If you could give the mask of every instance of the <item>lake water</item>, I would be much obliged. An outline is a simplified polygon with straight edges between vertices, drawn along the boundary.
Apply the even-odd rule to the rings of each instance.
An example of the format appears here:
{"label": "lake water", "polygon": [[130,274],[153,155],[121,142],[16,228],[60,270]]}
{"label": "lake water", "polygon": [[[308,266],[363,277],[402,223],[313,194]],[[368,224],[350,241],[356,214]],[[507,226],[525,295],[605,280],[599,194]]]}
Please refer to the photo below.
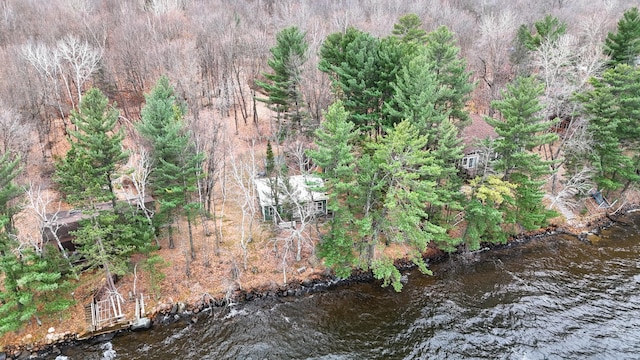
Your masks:
{"label": "lake water", "polygon": [[371,359],[640,359],[640,217],[624,219],[629,223],[604,231],[599,241],[590,244],[571,236],[552,236],[463,258],[455,257],[433,266],[434,276],[425,276],[416,271],[409,272],[409,281],[401,293],[381,288],[377,282],[335,287],[328,291],[299,297],[255,301],[223,311],[218,308],[213,316],[201,316],[197,324],[187,325],[183,322],[145,332],[127,334],[102,344],[75,346],[64,350],[60,359]]}

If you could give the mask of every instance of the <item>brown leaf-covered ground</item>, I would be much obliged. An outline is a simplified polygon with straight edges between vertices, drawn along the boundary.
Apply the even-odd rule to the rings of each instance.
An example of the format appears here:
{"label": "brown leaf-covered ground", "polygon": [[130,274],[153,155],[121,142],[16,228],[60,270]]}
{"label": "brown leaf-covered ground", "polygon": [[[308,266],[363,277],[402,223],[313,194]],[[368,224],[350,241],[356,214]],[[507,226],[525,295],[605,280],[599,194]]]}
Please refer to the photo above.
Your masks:
{"label": "brown leaf-covered ground", "polygon": [[[144,293],[146,312],[151,315],[164,305],[177,303],[194,304],[205,297],[222,298],[231,295],[237,290],[246,290],[283,285],[286,271],[286,282],[300,281],[304,278],[314,276],[325,270],[313,255],[315,243],[313,234],[309,234],[308,241],[304,243],[301,261],[296,262],[294,251],[290,251],[284,262],[282,244],[273,240],[287,234],[275,234],[271,223],[262,222],[258,211],[253,223],[252,241],[247,245],[247,259],[245,268],[240,236],[241,200],[233,188],[232,181],[227,179],[227,197],[223,200],[220,195],[216,196],[216,214],[205,223],[199,218],[193,229],[195,260],[189,261],[189,273],[187,277],[187,260],[190,253],[186,220],[177,221],[174,237],[175,249],[170,249],[166,235],[160,239],[161,247],[156,253],[164,259],[164,264],[156,268],[165,275],[156,292],[151,284],[151,278],[143,265],[145,256],[137,255],[131,259],[131,273],[118,280],[116,285],[125,302],[126,320],[134,319],[135,301],[132,294]],[[73,294],[76,305],[61,315],[42,318],[42,326],[32,321],[19,331],[6,334],[0,338],[0,349],[8,344],[19,345],[46,343],[50,328],[54,328],[53,334],[68,333],[86,335],[90,325],[85,318],[85,306],[91,302],[92,296],[105,282],[103,271],[97,270],[90,273],[84,273]],[[270,132],[268,120],[261,120],[259,128],[250,123],[239,122],[237,134],[232,117],[223,123],[225,146],[239,159],[249,150],[242,143],[247,139],[256,138],[256,161],[263,161],[266,144],[265,135]],[[18,225],[25,238],[37,239],[39,235],[34,215],[26,210],[18,216]],[[270,119],[266,109],[260,107],[261,119]],[[214,114],[206,113],[200,116],[209,117],[214,122]],[[57,196],[54,192],[48,191],[51,197]],[[216,246],[216,231],[220,236]],[[68,205],[62,203],[62,209],[67,209]],[[57,202],[53,202],[50,207],[57,206]],[[60,146],[61,154],[66,147]]]}
{"label": "brown leaf-covered ground", "polygon": [[[246,268],[241,243],[241,200],[228,178],[226,199],[216,196],[216,214],[205,223],[199,218],[193,229],[195,259],[188,262],[189,248],[187,225],[185,219],[177,222],[174,236],[175,248],[170,250],[166,236],[160,239],[162,248],[156,252],[165,262],[155,270],[164,273],[164,278],[156,289],[152,286],[151,277],[144,265],[144,255],[137,255],[131,258],[131,272],[119,280],[116,285],[124,300],[125,326],[134,316],[134,294],[143,294],[148,315],[175,303],[195,304],[206,297],[221,298],[232,295],[238,290],[273,288],[288,283],[301,281],[306,278],[320,277],[325,269],[313,253],[318,238],[314,226],[310,226],[303,248],[301,261],[295,261],[295,248],[290,251],[283,262],[283,240],[288,234],[275,232],[272,224],[261,221],[259,211],[254,219],[252,240],[247,246]],[[105,283],[104,272],[98,270],[83,274],[74,291],[75,306],[62,314],[41,318],[42,326],[33,320],[22,329],[0,337],[0,351],[7,345],[47,344],[52,327],[54,334],[78,334],[82,336],[88,335],[89,323],[85,318],[85,306],[90,303],[93,295]],[[255,151],[257,163],[262,163],[266,144],[266,136],[270,131],[269,120],[261,120],[259,127],[240,122],[237,134],[232,118],[227,118],[223,127],[227,147],[238,159],[249,151],[246,145],[246,139],[253,138],[257,139]],[[576,220],[569,224],[560,217],[551,221],[578,233],[592,220],[603,216],[603,212],[588,206],[588,200],[586,208]],[[26,210],[17,217],[17,224],[24,238],[35,239],[39,236],[33,215]],[[406,256],[406,250],[399,246],[385,250],[387,255],[399,258]],[[260,107],[260,119],[269,119],[269,111]],[[638,203],[636,196],[621,200],[627,203]],[[209,112],[200,116],[210,117],[209,121],[213,121],[214,115]],[[461,235],[453,229],[451,236]],[[69,206],[62,203],[63,210]]]}

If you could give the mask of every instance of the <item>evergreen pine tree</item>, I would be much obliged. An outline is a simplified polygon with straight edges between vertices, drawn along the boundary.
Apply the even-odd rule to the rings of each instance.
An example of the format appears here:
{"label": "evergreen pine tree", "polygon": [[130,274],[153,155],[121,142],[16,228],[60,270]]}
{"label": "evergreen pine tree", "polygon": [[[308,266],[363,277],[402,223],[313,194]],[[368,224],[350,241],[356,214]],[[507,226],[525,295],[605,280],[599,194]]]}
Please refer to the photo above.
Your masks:
{"label": "evergreen pine tree", "polygon": [[445,220],[441,217],[454,210],[462,210],[462,195],[459,190],[464,180],[458,174],[459,169],[458,165],[463,157],[463,150],[464,146],[460,137],[458,130],[449,119],[445,119],[437,129],[437,142],[432,151],[434,157],[434,161],[439,165],[441,169],[440,173],[435,179],[437,186],[435,190],[439,201],[433,204],[429,210],[429,214],[432,219]]}
{"label": "evergreen pine tree", "polygon": [[145,95],[146,103],[141,112],[142,121],[138,124],[137,128],[140,133],[150,144],[153,170],[150,177],[150,185],[160,206],[159,210],[154,219],[159,226],[168,225],[169,235],[169,247],[174,248],[172,225],[178,210],[184,210],[188,224],[191,260],[195,258],[195,249],[193,245],[192,224],[199,209],[199,203],[192,200],[192,194],[196,190],[197,179],[204,155],[196,151],[195,147],[188,134],[183,119],[185,108],[175,99],[174,90],[166,76],[162,76],[150,93]]}
{"label": "evergreen pine tree", "polygon": [[308,44],[305,39],[305,34],[295,26],[283,29],[276,34],[276,45],[270,49],[272,56],[267,62],[272,72],[263,74],[267,81],[256,80],[256,84],[262,88],[266,94],[267,98],[257,100],[265,102],[272,111],[276,112],[278,120],[282,119],[290,122],[289,126],[300,128],[302,124],[304,103],[300,86],[302,70],[307,57]]}
{"label": "evergreen pine tree", "polygon": [[31,246],[20,250],[17,243],[8,240],[7,234],[0,234],[0,269],[4,275],[4,289],[0,294],[0,333],[16,330],[23,324],[31,319],[39,313],[44,313],[63,310],[71,305],[72,301],[57,292],[61,287],[61,274],[57,269],[53,269],[45,258],[35,252]]}
{"label": "evergreen pine tree", "polygon": [[123,131],[114,131],[118,117],[118,111],[114,108],[109,106],[108,100],[98,89],[92,88],[85,94],[80,105],[80,112],[73,112],[71,118],[78,130],[69,132],[73,140],[66,157],[57,162],[55,177],[61,190],[72,204],[93,205],[98,202],[109,201],[115,206],[115,196],[112,182],[118,166],[127,161],[129,155],[122,150]]}
{"label": "evergreen pine tree", "polygon": [[604,53],[610,57],[609,66],[614,67],[619,64],[634,65],[639,61],[640,53],[640,14],[636,6],[624,12],[623,18],[618,21],[616,33],[610,32],[605,40]]}
{"label": "evergreen pine tree", "polygon": [[321,176],[324,181],[324,190],[328,195],[327,209],[334,214],[329,221],[329,231],[323,235],[319,246],[319,256],[324,259],[325,265],[334,269],[338,277],[348,277],[351,273],[352,267],[356,265],[356,259],[354,252],[353,211],[346,202],[352,190],[356,185],[355,166],[356,157],[354,146],[358,133],[353,123],[348,121],[348,114],[339,100],[330,106],[328,110],[324,115],[325,120],[321,124],[320,128],[315,131],[317,149],[307,151],[308,155],[322,170]]}
{"label": "evergreen pine tree", "polygon": [[541,120],[539,112],[543,108],[538,99],[543,91],[543,86],[530,77],[519,77],[513,83],[508,85],[502,100],[495,101],[491,104],[499,112],[501,119],[486,118],[487,122],[494,128],[499,137],[495,142],[495,151],[499,156],[495,163],[495,169],[503,172],[503,180],[517,184],[516,195],[516,211],[512,213],[513,221],[525,229],[530,230],[543,225],[550,214],[545,210],[541,201],[544,194],[541,189],[541,185],[545,182],[540,178],[550,172],[550,163],[541,159],[539,155],[532,151],[535,147],[557,140],[557,134],[548,132],[548,130],[554,122]]}
{"label": "evergreen pine tree", "polygon": [[398,38],[401,42],[409,44],[422,45],[426,42],[426,31],[420,27],[422,27],[422,22],[416,14],[411,13],[404,15],[399,18],[397,23],[395,23],[392,32],[392,36]]}
{"label": "evergreen pine tree", "polygon": [[[118,111],[108,105],[108,100],[100,90],[93,88],[86,93],[80,105],[80,112],[72,112],[72,120],[78,129],[70,132],[72,139],[71,148],[63,159],[57,161],[55,178],[61,190],[71,204],[79,207],[85,217],[80,223],[79,229],[74,232],[74,242],[78,254],[84,261],[80,268],[100,268],[104,270],[109,288],[115,291],[112,274],[124,275],[126,264],[132,252],[145,249],[150,238],[150,229],[146,226],[141,226],[135,236],[124,236],[138,223],[136,214],[128,212],[118,206],[112,182],[119,166],[128,160],[128,153],[122,150],[123,131],[114,131],[118,118]],[[112,209],[104,209],[98,206],[103,201],[111,201]],[[123,208],[132,208],[127,203]]]}
{"label": "evergreen pine tree", "polygon": [[408,64],[401,69],[392,85],[394,89],[393,97],[386,105],[386,111],[389,117],[393,122],[408,121],[419,130],[420,135],[427,137],[426,149],[431,149],[436,160],[443,170],[440,177],[436,180],[439,184],[438,191],[441,202],[430,204],[429,215],[438,217],[443,209],[459,209],[460,196],[458,191],[461,184],[456,164],[462,157],[462,142],[458,135],[458,129],[454,126],[450,116],[452,109],[445,105],[455,91],[450,86],[438,83],[438,72],[433,69],[434,64],[428,58],[427,51],[423,49],[419,54],[410,60]]}
{"label": "evergreen pine tree", "polygon": [[149,250],[148,246],[151,242],[152,234],[144,217],[139,214],[132,214],[127,211],[129,204],[119,204],[122,208],[115,211],[101,211],[88,219],[82,220],[78,229],[73,234],[78,254],[85,260],[80,266],[84,269],[90,269],[103,268],[107,274],[125,275],[128,270],[128,262],[131,255],[136,252]]}
{"label": "evergreen pine tree", "polygon": [[465,108],[466,104],[470,99],[470,95],[475,86],[471,80],[471,72],[467,71],[466,66],[466,61],[458,55],[460,50],[456,43],[453,33],[446,26],[442,26],[427,35],[427,42],[425,48],[425,58],[431,70],[435,75],[436,81],[439,86],[442,90],[437,100],[435,108],[447,114],[457,127],[461,128],[470,122],[469,116]]}
{"label": "evergreen pine tree", "polygon": [[438,127],[449,114],[448,110],[444,108],[438,108],[437,104],[442,99],[449,96],[451,91],[439,85],[435,74],[427,61],[425,53],[421,53],[410,60],[408,64],[400,69],[392,85],[394,92],[392,97],[385,105],[385,111],[392,125],[406,120],[419,130],[420,134],[428,137],[427,147],[433,149],[437,139]]}
{"label": "evergreen pine tree", "polygon": [[554,41],[556,40],[566,33],[567,28],[567,24],[561,21],[557,18],[547,14],[543,19],[535,22],[533,27],[535,31],[530,31],[526,25],[522,25],[519,29],[517,37],[518,42],[522,44],[530,51],[534,51],[539,48],[542,43],[546,41]]}
{"label": "evergreen pine tree", "polygon": [[321,58],[319,62],[320,70],[327,73],[331,76],[335,93],[343,102],[345,108],[349,113],[349,120],[365,132],[374,130],[379,120],[379,109],[381,93],[376,86],[378,77],[377,68],[377,63],[379,40],[368,34],[350,27],[345,34],[335,33],[328,36],[320,50]]}
{"label": "evergreen pine tree", "polygon": [[544,42],[557,40],[566,33],[567,24],[561,21],[557,18],[547,14],[542,20],[537,21],[533,24],[533,28],[523,24],[518,28],[512,51],[510,57],[513,64],[520,67],[518,72],[523,75],[531,75],[531,54],[539,48]]}
{"label": "evergreen pine tree", "polygon": [[12,201],[22,193],[20,188],[15,184],[14,179],[19,175],[21,170],[19,166],[19,158],[11,159],[8,151],[4,155],[0,156],[0,232],[11,233],[13,232],[13,216],[17,213],[18,209]]}
{"label": "evergreen pine tree", "polygon": [[279,217],[275,213],[282,210],[281,206],[281,195],[282,191],[281,186],[282,169],[276,167],[276,162],[272,146],[270,141],[268,139],[266,147],[265,168],[265,172],[270,191],[270,198],[273,199],[273,208],[275,217],[274,220],[277,221]]}
{"label": "evergreen pine tree", "polygon": [[177,163],[180,149],[178,145],[174,140],[180,138],[182,129],[182,116],[184,109],[176,100],[173,88],[170,84],[168,77],[162,75],[149,94],[145,94],[146,103],[141,111],[142,121],[137,124],[137,130],[148,142],[151,148],[152,170],[150,177],[150,187],[159,206],[159,210],[154,216],[156,230],[168,224],[169,247],[174,248],[172,223],[176,209],[182,202],[182,197],[180,193],[175,193],[171,188],[172,182],[177,182],[177,174],[169,172],[164,174],[162,167],[166,164]]}
{"label": "evergreen pine tree", "polygon": [[19,175],[18,159],[10,160],[8,151],[0,159],[0,271],[3,284],[0,294],[0,334],[18,329],[21,325],[41,311],[38,310],[41,306],[44,312],[64,309],[71,304],[65,296],[49,296],[61,287],[61,274],[58,269],[51,267],[49,262],[40,254],[36,253],[32,247],[21,248],[15,239],[15,231],[12,226],[12,218],[17,209],[12,202],[21,194],[20,188],[14,183],[14,179]]}
{"label": "evergreen pine tree", "polygon": [[266,160],[265,172],[267,177],[271,177],[275,170],[275,159],[272,146],[270,140],[267,141],[266,150]]}
{"label": "evergreen pine tree", "polygon": [[593,139],[593,151],[590,158],[591,164],[596,170],[594,179],[600,190],[609,191],[627,187],[640,179],[637,172],[640,165],[640,69],[621,64],[603,73],[602,79],[591,78],[593,89],[578,96],[584,106],[584,110],[589,119],[588,131]]}
{"label": "evergreen pine tree", "polygon": [[388,120],[384,112],[384,104],[389,101],[393,93],[392,84],[395,80],[398,71],[406,60],[405,56],[405,47],[395,38],[378,39],[369,34],[350,27],[346,33],[335,33],[328,36],[320,50],[319,69],[331,76],[335,94],[343,103],[350,116],[349,120],[354,123],[363,135],[368,134],[372,135],[381,134],[392,125]]}
{"label": "evergreen pine tree", "polygon": [[[415,264],[425,273],[430,273],[422,259],[422,255],[431,241],[439,242],[446,239],[445,229],[432,221],[426,211],[425,205],[439,202],[436,190],[436,181],[442,170],[435,160],[432,153],[426,150],[427,137],[420,135],[418,130],[407,121],[401,121],[378,142],[370,144],[373,155],[372,160],[378,175],[373,183],[375,188],[381,189],[371,194],[379,196],[380,208],[372,207],[372,246],[377,247],[392,243],[400,243],[404,245]],[[401,287],[398,271],[386,257],[383,251],[374,251],[371,264],[375,276],[393,285],[398,292]]]}

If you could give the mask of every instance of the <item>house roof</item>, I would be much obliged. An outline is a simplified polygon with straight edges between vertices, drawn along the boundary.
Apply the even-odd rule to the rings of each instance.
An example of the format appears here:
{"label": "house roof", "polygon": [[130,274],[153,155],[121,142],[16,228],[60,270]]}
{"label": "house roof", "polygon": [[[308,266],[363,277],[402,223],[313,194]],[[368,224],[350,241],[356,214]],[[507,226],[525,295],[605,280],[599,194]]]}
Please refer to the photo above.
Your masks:
{"label": "house roof", "polygon": [[470,125],[466,127],[462,130],[462,134],[464,146],[464,154],[468,154],[476,150],[477,150],[476,142],[480,140],[497,138],[498,136],[493,127],[485,121],[482,115],[476,114],[471,114],[470,116],[472,121]]}
{"label": "house roof", "polygon": [[[320,177],[312,175],[295,175],[288,178],[292,193],[291,196],[303,203],[315,201],[328,200],[327,193],[315,191],[315,189],[323,187],[324,183]],[[271,182],[275,178],[259,178],[254,180],[254,181],[258,195],[259,201],[261,207],[275,205],[271,193]]]}
{"label": "house roof", "polygon": [[[67,211],[59,211],[55,213],[47,213],[46,216],[47,219],[53,219],[55,216],[55,223],[61,225],[66,225],[76,223],[89,217],[85,214],[79,209],[72,209]],[[100,203],[95,206],[96,210],[101,211],[108,210],[112,208],[112,202],[106,202],[104,203]],[[150,195],[146,195],[144,199],[145,205],[149,207],[153,204],[154,200]],[[129,197],[123,201],[125,201],[132,205],[136,205],[138,199],[134,197]]]}

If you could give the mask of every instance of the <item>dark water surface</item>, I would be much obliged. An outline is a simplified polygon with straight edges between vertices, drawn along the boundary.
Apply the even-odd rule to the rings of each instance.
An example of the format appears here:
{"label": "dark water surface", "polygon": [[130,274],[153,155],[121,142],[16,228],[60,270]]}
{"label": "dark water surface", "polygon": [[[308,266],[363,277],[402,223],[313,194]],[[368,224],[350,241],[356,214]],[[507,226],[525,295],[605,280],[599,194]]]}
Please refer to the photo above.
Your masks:
{"label": "dark water surface", "polygon": [[105,344],[79,346],[62,350],[67,359],[382,359],[639,359],[640,353],[640,217],[636,216],[628,225],[615,227],[603,232],[601,240],[588,244],[570,236],[554,236],[503,249],[484,252],[467,259],[455,258],[433,266],[434,277],[423,276],[417,271],[409,273],[409,282],[399,294],[390,289],[381,289],[378,283],[351,285],[298,298],[286,298],[245,304],[219,316],[201,317],[197,324],[188,326],[183,323],[118,337]]}

